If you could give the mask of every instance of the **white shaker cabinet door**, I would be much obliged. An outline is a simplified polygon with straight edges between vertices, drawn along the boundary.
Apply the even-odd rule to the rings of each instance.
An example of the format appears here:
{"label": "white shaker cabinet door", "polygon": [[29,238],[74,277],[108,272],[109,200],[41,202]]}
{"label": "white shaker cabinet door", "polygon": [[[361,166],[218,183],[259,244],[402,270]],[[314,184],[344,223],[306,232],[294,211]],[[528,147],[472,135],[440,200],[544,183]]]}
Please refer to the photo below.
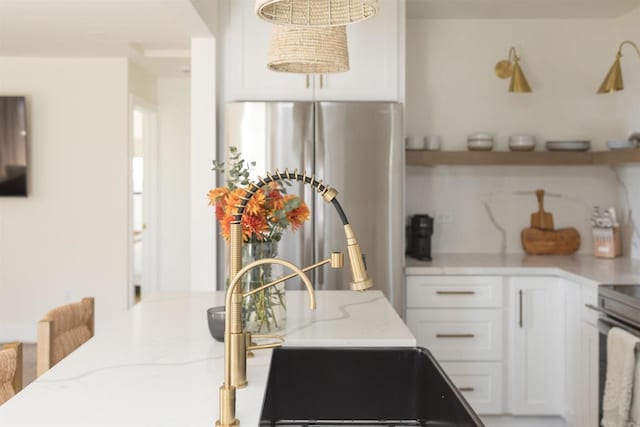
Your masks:
{"label": "white shaker cabinet door", "polygon": [[509,329],[510,333],[509,356],[509,405],[513,415],[562,415],[564,404],[564,295],[561,279],[549,277],[511,277],[509,281]]}
{"label": "white shaker cabinet door", "polygon": [[254,11],[255,0],[230,0],[228,4],[227,19],[225,35],[226,39],[225,45],[227,62],[225,71],[226,79],[229,85],[227,97],[229,101],[313,101],[314,81],[313,75],[277,72],[272,71],[267,68],[267,54],[269,46],[272,25],[257,17]]}
{"label": "white shaker cabinet door", "polygon": [[378,13],[374,18],[355,24],[347,25],[347,30],[350,64],[350,71],[343,73],[333,73],[315,77],[315,98],[319,101],[342,101],[346,100],[355,101],[400,101],[400,70],[401,50],[403,46],[400,36],[404,23],[404,19],[401,15],[403,11],[403,0],[378,0],[379,9]]}
{"label": "white shaker cabinet door", "polygon": [[579,408],[578,425],[586,427],[599,427],[599,340],[600,334],[597,327],[583,320],[581,327],[581,353],[580,358],[577,362],[580,366],[582,374],[580,378],[579,397]]}

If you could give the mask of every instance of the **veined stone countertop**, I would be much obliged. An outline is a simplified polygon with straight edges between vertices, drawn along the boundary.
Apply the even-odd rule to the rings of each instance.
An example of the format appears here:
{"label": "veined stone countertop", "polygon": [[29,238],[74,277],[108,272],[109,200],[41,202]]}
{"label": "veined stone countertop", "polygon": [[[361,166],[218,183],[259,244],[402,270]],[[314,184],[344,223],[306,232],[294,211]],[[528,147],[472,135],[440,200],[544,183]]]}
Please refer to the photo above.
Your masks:
{"label": "veined stone countertop", "polygon": [[507,255],[477,254],[435,254],[431,262],[420,261],[409,257],[406,258],[405,273],[407,275],[547,275],[559,276],[576,282],[588,284],[640,284],[640,261],[627,258],[607,259],[601,259],[588,255],[556,256],[537,256],[513,254]]}
{"label": "veined stone countertop", "polygon": [[[0,426],[155,426],[193,426],[212,427],[218,418],[218,390],[223,381],[224,346],[209,336],[205,309],[224,303],[223,292],[210,293],[167,295],[144,301],[107,326],[97,330],[94,337],[14,397],[0,407]],[[287,327],[284,332],[285,346],[327,347],[348,346],[416,347],[416,340],[381,292],[317,291],[317,311],[308,310],[308,294],[304,291],[287,292]],[[237,417],[245,427],[258,427],[268,375],[272,350],[255,351],[255,357],[247,361],[248,387],[237,391]]]}

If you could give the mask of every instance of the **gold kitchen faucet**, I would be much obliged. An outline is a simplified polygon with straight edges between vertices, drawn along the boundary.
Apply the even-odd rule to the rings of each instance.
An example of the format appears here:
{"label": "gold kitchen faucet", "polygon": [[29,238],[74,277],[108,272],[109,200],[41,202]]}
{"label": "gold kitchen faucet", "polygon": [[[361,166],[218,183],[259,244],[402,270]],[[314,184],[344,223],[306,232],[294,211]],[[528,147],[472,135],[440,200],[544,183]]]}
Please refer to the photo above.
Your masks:
{"label": "gold kitchen faucet", "polygon": [[[343,223],[353,280],[351,284],[352,290],[364,291],[372,286],[372,281],[368,276],[359,244],[342,208],[336,199],[337,191],[316,180],[315,177],[286,170],[282,173],[277,170],[272,174],[268,174],[263,178],[258,178],[256,184],[251,183],[243,196],[231,223],[229,276],[231,281],[226,294],[225,307],[225,339],[224,382],[220,388],[219,398],[220,410],[219,419],[216,423],[217,427],[238,426],[240,422],[235,416],[236,389],[247,385],[246,372],[247,350],[279,347],[283,341],[280,336],[280,342],[251,346],[251,334],[243,330],[242,319],[242,299],[292,278],[300,276],[309,294],[311,309],[315,309],[315,295],[312,284],[305,272],[327,264],[334,268],[342,268],[344,261],[344,255],[335,251],[329,258],[302,269],[287,261],[274,258],[261,259],[242,267],[242,217],[248,202],[258,190],[272,182],[283,181],[299,181],[310,185],[317,190],[327,203],[332,203]],[[290,269],[293,273],[244,293],[239,285],[243,275],[252,269],[264,264],[278,264]]]}

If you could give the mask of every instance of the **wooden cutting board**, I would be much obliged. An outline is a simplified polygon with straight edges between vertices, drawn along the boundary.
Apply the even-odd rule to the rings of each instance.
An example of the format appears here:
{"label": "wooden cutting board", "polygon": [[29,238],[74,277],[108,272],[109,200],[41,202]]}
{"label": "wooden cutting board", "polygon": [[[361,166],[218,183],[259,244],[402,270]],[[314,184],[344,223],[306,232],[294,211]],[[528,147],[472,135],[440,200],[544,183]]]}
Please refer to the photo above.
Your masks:
{"label": "wooden cutting board", "polygon": [[544,190],[537,190],[536,194],[538,201],[538,212],[531,214],[531,228],[535,228],[543,230],[554,230],[553,217],[551,213],[544,211]]}
{"label": "wooden cutting board", "polygon": [[575,253],[579,248],[581,243],[581,239],[578,231],[574,228],[566,228],[553,231],[545,230],[541,230],[537,228],[527,228],[522,231],[521,237],[523,247],[526,253],[534,255],[567,255]]}

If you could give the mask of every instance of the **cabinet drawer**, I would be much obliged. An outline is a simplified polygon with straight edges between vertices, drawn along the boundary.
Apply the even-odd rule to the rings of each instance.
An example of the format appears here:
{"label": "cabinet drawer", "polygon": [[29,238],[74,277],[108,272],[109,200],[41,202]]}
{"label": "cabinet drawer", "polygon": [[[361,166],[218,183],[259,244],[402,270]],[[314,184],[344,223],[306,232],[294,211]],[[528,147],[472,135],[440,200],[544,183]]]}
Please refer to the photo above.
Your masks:
{"label": "cabinet drawer", "polygon": [[492,307],[501,307],[503,290],[502,284],[503,280],[501,276],[408,276],[406,282],[406,304],[407,308],[440,307],[444,308]]}
{"label": "cabinet drawer", "polygon": [[407,325],[415,336],[418,344],[430,350],[439,361],[498,361],[502,359],[502,334],[503,326],[502,309],[407,309],[406,314]]}
{"label": "cabinet drawer", "polygon": [[486,363],[480,362],[471,363],[455,362],[445,362],[440,364],[452,381],[475,411],[479,414],[499,414],[504,412],[503,403],[503,364],[491,362]]}

